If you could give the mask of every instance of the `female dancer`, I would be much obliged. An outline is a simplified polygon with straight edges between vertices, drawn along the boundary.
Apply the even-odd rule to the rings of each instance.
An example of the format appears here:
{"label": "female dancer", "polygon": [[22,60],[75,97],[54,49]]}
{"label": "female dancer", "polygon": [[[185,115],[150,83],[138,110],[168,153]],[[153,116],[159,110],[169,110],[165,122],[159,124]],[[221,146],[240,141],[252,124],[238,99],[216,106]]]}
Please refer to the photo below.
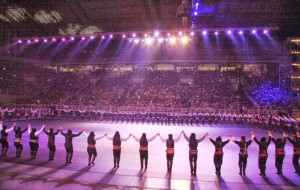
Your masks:
{"label": "female dancer", "polygon": [[28,132],[30,136],[29,145],[30,145],[31,153],[31,158],[33,159],[37,159],[37,157],[36,157],[39,146],[39,140],[38,142],[39,136],[39,135],[45,127],[45,125],[42,125],[42,128],[38,131],[36,131],[36,128],[32,128],[32,129],[31,131],[31,126],[29,126]]}
{"label": "female dancer", "polygon": [[73,145],[72,141],[74,137],[76,137],[80,136],[83,131],[82,131],[77,134],[72,134],[72,130],[70,129],[68,129],[67,133],[65,133],[63,132],[61,127],[60,126],[60,130],[61,134],[65,137],[65,141],[66,157],[66,163],[73,163],[72,159],[73,155]]}
{"label": "female dancer", "polygon": [[203,141],[208,133],[205,133],[203,137],[199,139],[196,139],[196,137],[195,133],[191,133],[191,136],[188,138],[183,130],[183,134],[185,138],[189,143],[189,158],[191,173],[192,175],[196,175],[197,163],[197,159],[198,149],[197,151],[198,143],[199,143]]}
{"label": "female dancer", "polygon": [[159,133],[160,138],[162,142],[166,142],[166,147],[167,147],[166,151],[167,167],[167,171],[170,173],[172,170],[173,161],[174,155],[175,151],[174,153],[174,146],[176,141],[177,143],[180,139],[182,134],[182,131],[177,138],[173,139],[173,135],[171,134],[168,135],[168,139],[164,139]]}
{"label": "female dancer", "polygon": [[114,136],[112,137],[108,137],[107,135],[107,139],[110,140],[114,141],[113,142],[113,148],[114,164],[114,168],[117,167],[119,167],[121,151],[121,142],[123,141],[127,141],[130,137],[132,135],[130,135],[126,138],[122,138],[120,137],[120,133],[117,131],[116,131]]}
{"label": "female dancer", "polygon": [[21,127],[14,128],[15,136],[14,145],[16,148],[16,157],[22,157],[23,155],[21,154],[23,149],[22,136],[23,133],[27,131],[26,130],[30,127],[30,125],[29,123],[25,129],[21,131]]}
{"label": "female dancer", "polygon": [[145,133],[143,133],[141,137],[142,138],[135,137],[137,136],[132,135],[135,140],[140,143],[140,147],[139,151],[140,153],[140,157],[141,171],[143,168],[143,164],[145,160],[145,169],[147,169],[148,163],[148,142],[150,142],[154,140],[159,134],[158,133],[152,137],[147,139]]}
{"label": "female dancer", "polygon": [[101,137],[97,137],[96,139],[94,132],[92,130],[88,136],[84,130],[84,135],[87,136],[87,141],[88,145],[87,149],[88,155],[89,156],[88,159],[88,165],[92,165],[93,164],[94,166],[94,162],[97,156],[96,143],[96,141],[101,139],[106,136],[107,136],[107,133]]}
{"label": "female dancer", "polygon": [[214,162],[216,172],[215,172],[218,176],[221,175],[221,168],[223,160],[223,148],[228,142],[229,144],[230,139],[227,140],[223,142],[221,137],[219,135],[214,141],[209,135],[208,133],[207,136],[211,142],[212,142],[215,147]]}
{"label": "female dancer", "polygon": [[53,127],[52,129],[51,127],[49,131],[46,131],[45,127],[44,129],[44,133],[48,136],[48,140],[49,156],[49,161],[54,160],[55,160],[54,155],[55,155],[56,147],[55,140],[55,136],[59,133],[60,129],[58,129],[55,133],[54,131]]}

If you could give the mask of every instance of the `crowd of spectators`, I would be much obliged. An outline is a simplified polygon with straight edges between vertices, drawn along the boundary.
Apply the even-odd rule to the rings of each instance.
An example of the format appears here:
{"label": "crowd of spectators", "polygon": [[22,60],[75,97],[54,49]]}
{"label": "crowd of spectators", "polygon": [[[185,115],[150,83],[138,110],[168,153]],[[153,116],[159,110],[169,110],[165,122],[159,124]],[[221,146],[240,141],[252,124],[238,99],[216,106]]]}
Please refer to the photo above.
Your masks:
{"label": "crowd of spectators", "polygon": [[288,92],[279,88],[279,83],[276,77],[273,76],[268,73],[263,72],[255,75],[255,74],[248,72],[249,73],[245,72],[244,71],[243,76],[245,79],[245,86],[247,91],[250,95],[256,102],[261,108],[266,108],[270,109],[275,108],[285,108],[289,106],[289,103],[291,98],[291,94]]}
{"label": "crowd of spectators", "polygon": [[50,69],[44,69],[40,67],[30,66],[19,66],[1,65],[0,90],[1,94],[11,95],[15,97],[13,103],[30,104],[54,104],[58,103],[68,96],[75,93],[79,89],[83,86],[87,84],[87,73],[57,72]]}
{"label": "crowd of spectators", "polygon": [[85,89],[71,97],[65,104],[72,105],[87,105],[108,106],[119,106],[119,100],[122,96],[127,88],[128,88],[131,72],[119,72],[103,71],[96,74],[97,80],[96,84],[91,84]]}
{"label": "crowd of spectators", "polygon": [[[179,71],[173,70],[162,71],[158,70],[144,70],[140,72],[104,69],[86,72],[59,72],[49,69],[33,66],[12,66],[8,65],[1,65],[0,72],[1,76],[0,91],[1,94],[12,95],[16,97],[13,102],[21,104],[57,104],[74,105],[113,106],[149,107],[182,108],[199,108],[239,109],[242,107],[251,107],[251,104],[244,97],[239,83],[241,78],[246,82],[247,90],[259,105],[269,108],[278,107],[283,101],[283,99],[276,90],[267,75],[252,76],[248,73],[243,73],[240,75],[239,71],[220,71],[216,70],[212,71],[184,70]],[[144,79],[140,82],[134,82],[132,79],[134,75]],[[183,83],[180,77],[186,77],[185,79],[192,80],[188,83]]]}

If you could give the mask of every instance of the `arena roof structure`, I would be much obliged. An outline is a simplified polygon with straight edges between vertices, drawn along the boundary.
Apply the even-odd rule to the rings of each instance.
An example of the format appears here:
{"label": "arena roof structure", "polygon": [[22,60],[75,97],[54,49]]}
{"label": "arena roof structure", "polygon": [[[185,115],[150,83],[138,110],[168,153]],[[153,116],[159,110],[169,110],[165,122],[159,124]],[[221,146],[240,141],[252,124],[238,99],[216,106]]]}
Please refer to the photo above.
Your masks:
{"label": "arena roof structure", "polygon": [[0,28],[2,38],[9,39],[19,37],[35,37],[65,35],[95,34],[105,32],[117,32],[155,30],[176,30],[184,28],[189,28],[201,29],[205,28],[252,27],[279,27],[279,35],[285,37],[299,35],[299,23],[300,17],[298,13],[299,8],[299,4],[297,0],[293,1],[273,0],[264,1],[258,0],[253,1],[245,0],[138,0],[115,0],[111,1],[103,0],[50,0],[46,1],[42,0],[2,0],[0,3]]}

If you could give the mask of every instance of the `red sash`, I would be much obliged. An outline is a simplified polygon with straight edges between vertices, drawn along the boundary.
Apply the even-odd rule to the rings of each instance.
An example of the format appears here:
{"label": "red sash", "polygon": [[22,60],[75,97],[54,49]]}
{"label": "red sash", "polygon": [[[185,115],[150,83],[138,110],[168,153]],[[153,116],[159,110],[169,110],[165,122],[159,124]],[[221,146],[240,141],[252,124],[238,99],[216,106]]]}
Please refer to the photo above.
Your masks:
{"label": "red sash", "polygon": [[259,151],[259,157],[267,157],[268,155],[266,150],[262,150],[264,151]]}
{"label": "red sash", "polygon": [[223,153],[222,148],[216,148],[215,154],[220,155],[224,154]]}
{"label": "red sash", "polygon": [[275,149],[276,156],[277,155],[285,155],[285,152],[283,148],[279,148]]}
{"label": "red sash", "polygon": [[88,144],[88,148],[96,148],[96,146],[91,144]]}
{"label": "red sash", "polygon": [[142,151],[147,151],[148,149],[148,147],[146,146],[141,146],[139,150]]}
{"label": "red sash", "polygon": [[294,148],[294,154],[299,155],[300,155],[300,148]]}
{"label": "red sash", "polygon": [[174,154],[174,148],[167,148],[166,153],[169,154]]}
{"label": "red sash", "polygon": [[121,146],[115,145],[113,145],[113,150],[121,150]]}

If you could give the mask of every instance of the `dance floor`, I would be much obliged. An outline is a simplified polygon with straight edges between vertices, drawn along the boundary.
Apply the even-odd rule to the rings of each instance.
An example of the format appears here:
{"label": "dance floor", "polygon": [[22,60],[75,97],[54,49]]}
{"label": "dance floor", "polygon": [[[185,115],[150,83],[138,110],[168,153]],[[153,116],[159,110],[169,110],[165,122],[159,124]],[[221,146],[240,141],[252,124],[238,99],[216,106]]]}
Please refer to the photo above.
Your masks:
{"label": "dance floor", "polygon": [[[40,133],[40,146],[37,160],[31,160],[28,142],[30,136],[25,132],[23,136],[24,149],[22,158],[15,158],[15,149],[13,145],[14,133],[10,132],[9,136],[10,146],[7,157],[0,157],[0,189],[73,189],[184,189],[265,189],[300,189],[300,176],[293,173],[292,156],[293,152],[291,143],[287,142],[286,147],[286,156],[284,161],[283,170],[284,175],[280,176],[276,175],[274,143],[271,143],[268,150],[269,156],[267,163],[266,177],[260,176],[258,166],[258,146],[254,141],[248,149],[249,156],[246,176],[239,176],[238,159],[239,148],[235,143],[231,142],[224,147],[224,157],[221,178],[215,175],[213,160],[214,146],[207,138],[199,144],[197,175],[191,177],[189,168],[188,153],[188,143],[183,137],[175,145],[175,153],[172,174],[168,174],[166,165],[165,144],[158,138],[149,143],[149,162],[147,170],[140,170],[139,151],[139,143],[132,138],[122,143],[122,149],[120,167],[114,170],[113,165],[112,142],[105,137],[97,141],[98,156],[93,166],[88,166],[87,145],[87,138],[83,135],[73,139],[74,149],[73,164],[65,164],[64,137],[60,134],[56,136],[56,160],[48,161],[47,137],[44,133]],[[177,126],[137,124],[111,123],[102,122],[76,121],[70,120],[68,121],[45,121],[46,129],[62,126],[65,133],[67,129],[72,129],[74,134],[84,129],[87,133],[94,131],[97,137],[107,133],[111,138],[115,131],[119,131],[122,137],[126,137],[131,133],[139,137],[144,131],[149,138],[159,132],[165,139],[170,132],[175,138],[183,129],[189,137],[193,131],[199,139],[207,132],[214,138],[220,135],[225,141],[231,132],[238,139],[245,134],[249,140],[251,129],[255,132],[257,137],[267,136],[267,131],[251,128],[241,125],[219,125]],[[32,126],[39,129],[43,121],[31,121]],[[25,127],[27,122],[21,121],[16,126]],[[281,134],[273,132],[274,137],[281,137]],[[11,123],[5,122],[9,127]]]}

